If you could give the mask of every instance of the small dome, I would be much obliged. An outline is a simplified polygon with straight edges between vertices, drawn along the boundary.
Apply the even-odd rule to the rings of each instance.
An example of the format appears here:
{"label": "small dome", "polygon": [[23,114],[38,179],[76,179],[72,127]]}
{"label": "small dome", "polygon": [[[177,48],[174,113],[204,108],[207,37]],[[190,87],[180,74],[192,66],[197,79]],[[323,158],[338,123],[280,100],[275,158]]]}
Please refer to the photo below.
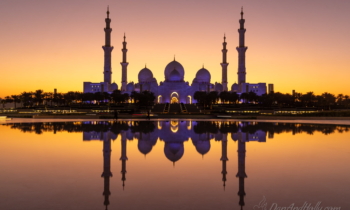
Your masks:
{"label": "small dome", "polygon": [[203,82],[210,83],[211,76],[209,71],[207,69],[203,68],[199,70],[198,70],[196,74],[197,83],[198,82]]}
{"label": "small dome", "polygon": [[111,91],[117,90],[118,89],[118,85],[114,82],[115,83],[112,83],[110,87]]}
{"label": "small dome", "polygon": [[203,155],[209,152],[210,148],[211,148],[210,141],[208,140],[204,141],[198,141],[196,144],[196,148],[197,152]]}
{"label": "small dome", "polygon": [[152,150],[153,146],[153,145],[151,141],[139,140],[138,143],[138,148],[141,153],[145,155],[147,154]]}
{"label": "small dome", "polygon": [[151,81],[153,78],[153,73],[147,68],[145,68],[141,70],[138,75],[139,82],[144,82]]}
{"label": "small dome", "polygon": [[231,88],[232,91],[237,91],[239,86],[237,83],[234,83]]}
{"label": "small dome", "polygon": [[171,81],[181,81],[181,76],[179,72],[175,69],[173,69],[173,70],[170,74],[168,80]]}
{"label": "small dome", "polygon": [[170,62],[165,68],[164,72],[165,76],[165,80],[168,81],[170,80],[170,76],[171,72],[175,69],[177,70],[180,76],[180,81],[183,81],[184,77],[184,73],[185,73],[183,66],[178,62],[174,60],[175,61]]}
{"label": "small dome", "polygon": [[217,92],[223,91],[223,87],[222,84],[218,83],[216,83],[215,86],[215,91],[219,91]]}
{"label": "small dome", "polygon": [[133,83],[129,83],[128,85],[127,83],[126,89],[129,93],[130,92],[134,91],[134,84]]}

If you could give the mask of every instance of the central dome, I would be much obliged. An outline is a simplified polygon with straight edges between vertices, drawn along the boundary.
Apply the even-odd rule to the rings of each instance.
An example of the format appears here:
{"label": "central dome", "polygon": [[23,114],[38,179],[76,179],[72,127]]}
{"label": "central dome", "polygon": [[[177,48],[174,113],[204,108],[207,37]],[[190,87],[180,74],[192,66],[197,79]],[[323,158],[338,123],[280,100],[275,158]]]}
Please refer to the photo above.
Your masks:
{"label": "central dome", "polygon": [[170,75],[173,71],[175,69],[179,75],[180,79],[176,81],[183,81],[184,79],[184,69],[182,65],[178,62],[174,60],[175,61],[170,62],[165,68],[164,73],[166,82],[167,81],[172,81]]}
{"label": "central dome", "polygon": [[196,74],[196,78],[198,82],[205,82],[209,83],[210,82],[211,76],[208,70],[204,68],[203,68],[199,70],[198,71]]}

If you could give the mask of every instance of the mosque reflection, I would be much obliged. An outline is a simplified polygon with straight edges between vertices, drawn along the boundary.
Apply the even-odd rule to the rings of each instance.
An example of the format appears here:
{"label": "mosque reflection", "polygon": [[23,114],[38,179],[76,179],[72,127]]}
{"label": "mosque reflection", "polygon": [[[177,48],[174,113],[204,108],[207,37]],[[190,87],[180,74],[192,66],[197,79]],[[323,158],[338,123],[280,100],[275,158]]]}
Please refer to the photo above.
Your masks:
{"label": "mosque reflection", "polygon": [[[223,133],[218,130],[222,123],[186,121],[160,121],[156,122],[143,121],[139,122],[128,122],[130,128],[120,131],[121,139],[121,155],[120,159],[122,162],[121,176],[123,190],[125,186],[126,177],[127,145],[127,140],[138,139],[138,148],[141,153],[146,155],[152,151],[152,149],[156,144],[158,139],[165,142],[164,150],[164,154],[168,160],[172,161],[174,165],[176,161],[180,160],[184,153],[184,142],[190,139],[199,154],[203,155],[209,152],[210,148],[210,140],[221,141],[222,155],[220,159],[222,162],[222,176],[223,186],[225,186],[227,172],[226,162],[228,161],[227,152],[227,133]],[[261,130],[256,130],[249,133],[242,130],[249,124],[235,123],[236,124],[226,125],[235,131],[232,135],[232,139],[238,143],[238,172],[236,176],[239,178],[239,204],[243,210],[245,193],[244,186],[244,180],[247,176],[245,170],[246,142],[253,141],[266,142],[266,132]],[[113,130],[101,131],[83,131],[83,141],[99,140],[103,141],[103,171],[102,176],[104,179],[104,204],[107,210],[109,204],[110,188],[110,177],[112,177],[111,166],[111,141],[117,139],[117,134]],[[96,124],[96,122],[84,122],[88,124]]]}
{"label": "mosque reflection", "polygon": [[[184,154],[184,142],[190,140],[197,151],[201,155],[208,153],[211,147],[211,140],[221,141],[221,145],[222,179],[224,189],[226,180],[228,155],[227,154],[227,143],[228,135],[231,134],[231,138],[237,143],[238,169],[236,177],[238,178],[238,187],[239,205],[242,210],[245,205],[244,198],[246,194],[244,185],[247,175],[245,171],[246,143],[251,141],[262,142],[266,142],[266,137],[268,132],[269,138],[273,138],[275,129],[271,129],[271,125],[267,126],[263,123],[261,124],[249,122],[229,122],[181,121],[178,120],[174,121],[164,121],[152,122],[146,121],[136,122],[134,121],[128,122],[128,128],[120,131],[121,139],[121,155],[120,159],[122,162],[122,185],[124,190],[126,178],[127,144],[128,140],[138,139],[138,149],[142,154],[146,155],[151,152],[158,140],[165,142],[164,149],[164,156],[175,165],[175,162],[180,160]],[[110,171],[111,144],[111,140],[115,140],[118,137],[113,130],[106,131],[83,131],[83,141],[98,140],[103,140],[103,146],[104,168],[102,175],[104,179],[104,190],[103,194],[105,198],[104,204],[107,210],[109,203],[109,180],[112,175]],[[312,130],[323,129],[314,124],[314,127],[307,126],[304,128],[300,128],[304,125],[296,124],[286,124],[282,126],[275,124],[277,133],[286,130],[291,130],[295,133],[305,131],[313,133]],[[349,131],[346,127],[344,131]]]}
{"label": "mosque reflection", "polygon": [[54,133],[62,131],[75,132],[83,132],[83,141],[90,141],[97,140],[103,142],[103,169],[102,176],[104,180],[104,190],[103,192],[105,209],[110,205],[109,198],[111,194],[110,189],[110,178],[112,177],[111,166],[111,142],[117,139],[120,134],[121,164],[121,183],[124,190],[126,182],[127,162],[128,158],[127,153],[127,141],[137,139],[139,152],[145,155],[149,154],[158,141],[164,141],[164,156],[174,164],[182,158],[184,154],[184,141],[191,141],[196,150],[200,155],[204,155],[210,151],[211,145],[211,140],[221,141],[221,145],[222,179],[224,189],[226,182],[228,154],[227,153],[228,135],[231,135],[231,139],[237,144],[238,168],[236,176],[238,179],[238,189],[239,205],[242,210],[245,205],[244,199],[246,194],[244,184],[247,177],[245,169],[246,143],[251,141],[264,143],[267,138],[273,138],[275,133],[293,132],[293,134],[304,133],[312,134],[315,132],[320,132],[324,134],[330,134],[336,131],[341,132],[345,132],[349,131],[349,126],[313,124],[268,123],[229,121],[187,121],[175,120],[171,121],[105,121],[83,122],[40,123],[6,124],[14,129],[19,129],[24,132],[34,132],[38,134],[49,131]]}

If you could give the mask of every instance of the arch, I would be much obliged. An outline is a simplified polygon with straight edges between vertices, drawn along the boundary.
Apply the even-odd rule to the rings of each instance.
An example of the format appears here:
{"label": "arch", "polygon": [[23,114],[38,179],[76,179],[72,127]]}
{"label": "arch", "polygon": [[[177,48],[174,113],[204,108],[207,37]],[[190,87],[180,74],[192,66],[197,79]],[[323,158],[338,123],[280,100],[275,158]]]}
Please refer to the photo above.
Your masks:
{"label": "arch", "polygon": [[192,96],[188,95],[187,97],[188,99],[187,103],[192,104]]}
{"label": "arch", "polygon": [[179,103],[180,102],[179,98],[179,94],[176,92],[172,92],[170,95],[170,103]]}
{"label": "arch", "polygon": [[162,95],[159,95],[158,98],[158,103],[162,103]]}

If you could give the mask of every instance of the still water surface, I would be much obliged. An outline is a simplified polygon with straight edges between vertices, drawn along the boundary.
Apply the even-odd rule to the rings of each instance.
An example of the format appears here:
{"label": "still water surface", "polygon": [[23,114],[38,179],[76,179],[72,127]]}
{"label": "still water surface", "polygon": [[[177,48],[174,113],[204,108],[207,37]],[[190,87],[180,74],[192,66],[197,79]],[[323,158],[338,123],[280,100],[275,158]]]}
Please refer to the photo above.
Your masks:
{"label": "still water surface", "polygon": [[292,205],[299,208],[304,206],[334,209],[350,209],[350,137],[349,126],[336,125],[222,121],[172,121],[137,121],[29,123],[4,124],[0,126],[0,210],[6,210],[91,209],[122,209],[126,210],[143,209],[224,209],[281,209]]}

